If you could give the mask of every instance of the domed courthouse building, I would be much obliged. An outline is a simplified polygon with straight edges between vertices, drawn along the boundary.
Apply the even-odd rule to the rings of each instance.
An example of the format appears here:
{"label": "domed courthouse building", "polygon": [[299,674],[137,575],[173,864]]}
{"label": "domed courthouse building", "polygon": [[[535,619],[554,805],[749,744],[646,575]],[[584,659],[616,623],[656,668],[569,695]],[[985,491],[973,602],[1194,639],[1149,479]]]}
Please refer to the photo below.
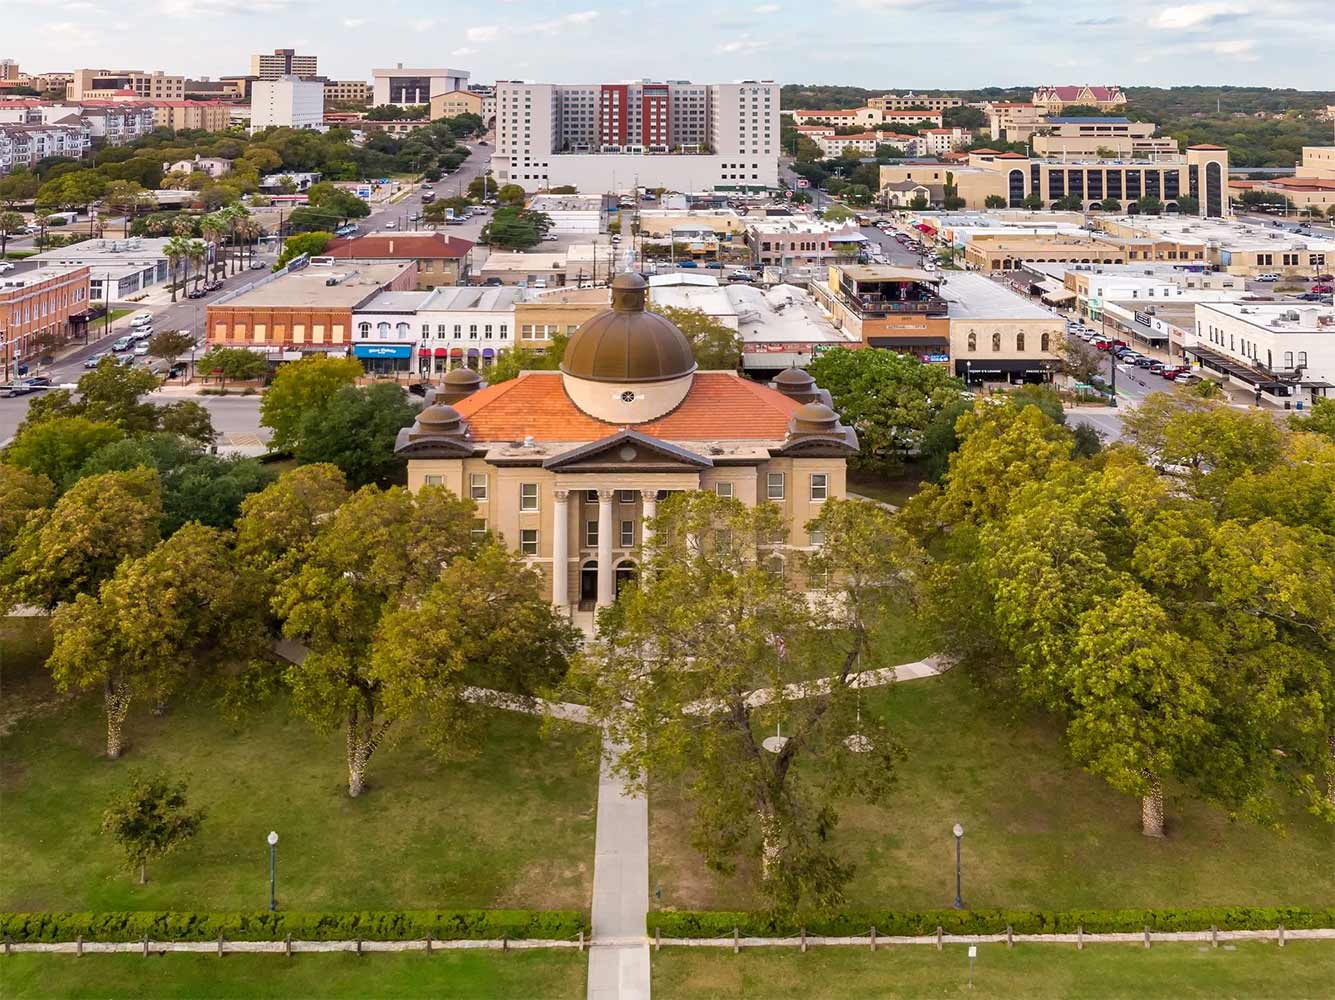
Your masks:
{"label": "domed courthouse building", "polygon": [[410,489],[437,483],[477,503],[479,529],[501,536],[547,578],[556,607],[589,611],[613,603],[620,582],[635,575],[641,547],[653,544],[644,527],[668,492],[704,489],[751,504],[767,500],[780,506],[786,516],[790,549],[810,546],[805,527],[827,499],[845,496],[847,458],[858,449],[855,433],[843,425],[807,372],[789,369],[767,387],[732,372],[698,371],[688,340],[669,320],[645,309],[647,285],[639,275],[626,272],[612,282],[612,307],[585,322],[568,342],[559,371],[532,371],[490,387],[470,368],[451,371],[412,426],[400,432],[395,451],[407,459]]}

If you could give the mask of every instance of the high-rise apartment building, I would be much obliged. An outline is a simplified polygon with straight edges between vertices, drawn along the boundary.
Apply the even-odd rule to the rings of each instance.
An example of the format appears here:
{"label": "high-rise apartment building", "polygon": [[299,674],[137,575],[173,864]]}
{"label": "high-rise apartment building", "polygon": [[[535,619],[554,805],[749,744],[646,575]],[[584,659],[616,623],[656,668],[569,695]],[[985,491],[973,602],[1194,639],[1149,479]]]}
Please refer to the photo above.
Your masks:
{"label": "high-rise apartment building", "polygon": [[304,78],[315,77],[318,73],[317,65],[318,57],[311,55],[297,55],[295,49],[274,49],[272,54],[256,54],[251,56],[251,67],[250,74],[262,80],[274,80],[287,75],[294,75]]}
{"label": "high-rise apartment building", "polygon": [[647,81],[578,85],[539,84],[510,81],[496,84],[497,145],[491,164],[498,180],[532,190],[572,184],[585,193],[628,190],[634,185],[690,191],[724,190],[763,190],[777,185],[779,87],[769,80],[725,84],[695,84],[688,81]]}
{"label": "high-rise apartment building", "polygon": [[373,105],[417,106],[429,104],[432,98],[441,94],[468,89],[469,71],[448,68],[406,68],[400,63],[393,68],[373,69]]}
{"label": "high-rise apartment building", "polygon": [[185,92],[185,77],[165,74],[161,71],[79,69],[74,72],[66,88],[66,99],[77,100],[107,98],[122,96],[127,90],[140,99],[184,100]]}
{"label": "high-rise apartment building", "polygon": [[324,85],[319,81],[306,81],[294,75],[288,75],[272,81],[256,81],[252,90],[250,129],[254,133],[269,127],[278,127],[298,129],[318,129],[323,124],[324,110]]}
{"label": "high-rise apartment building", "polygon": [[0,81],[5,82],[18,82],[20,78],[19,64],[15,60],[7,59],[0,59]]}

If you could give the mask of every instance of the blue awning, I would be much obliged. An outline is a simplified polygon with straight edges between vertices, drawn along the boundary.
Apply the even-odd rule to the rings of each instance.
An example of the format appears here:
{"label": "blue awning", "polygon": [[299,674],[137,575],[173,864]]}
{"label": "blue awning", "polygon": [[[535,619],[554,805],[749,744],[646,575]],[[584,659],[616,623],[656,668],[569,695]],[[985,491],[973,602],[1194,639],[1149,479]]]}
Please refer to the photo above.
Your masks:
{"label": "blue awning", "polygon": [[482,351],[482,357],[486,358],[490,358],[494,357],[494,353],[493,349],[489,348],[484,348]]}
{"label": "blue awning", "polygon": [[413,347],[411,344],[397,345],[369,344],[356,344],[354,348],[354,356],[361,358],[384,358],[407,359],[412,356]]}

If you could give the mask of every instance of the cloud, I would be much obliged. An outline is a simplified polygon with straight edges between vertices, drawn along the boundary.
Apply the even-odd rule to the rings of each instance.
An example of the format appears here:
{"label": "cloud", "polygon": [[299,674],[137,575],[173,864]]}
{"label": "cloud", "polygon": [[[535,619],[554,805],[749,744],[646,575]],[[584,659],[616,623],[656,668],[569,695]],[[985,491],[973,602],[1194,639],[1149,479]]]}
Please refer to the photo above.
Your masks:
{"label": "cloud", "polygon": [[97,44],[100,34],[90,25],[82,22],[70,21],[59,21],[45,24],[42,29],[51,37],[59,40],[61,45],[80,46],[91,46]]}
{"label": "cloud", "polygon": [[451,51],[451,56],[463,57],[477,54],[479,50],[468,47],[462,47]]}
{"label": "cloud", "polygon": [[177,18],[195,18],[200,16],[272,14],[288,11],[307,4],[309,0],[159,0],[159,10],[163,16]]}
{"label": "cloud", "polygon": [[1082,27],[1104,27],[1119,23],[1122,19],[1116,16],[1107,16],[1105,17],[1091,17],[1076,21],[1074,25]]}
{"label": "cloud", "polygon": [[1255,54],[1254,50],[1256,43],[1251,39],[1234,39],[1199,43],[1197,47],[1199,50],[1248,62],[1257,61],[1259,57]]}
{"label": "cloud", "polygon": [[781,10],[781,6],[776,3],[763,3],[757,5],[752,8],[754,13],[759,14],[770,14],[775,13]]}
{"label": "cloud", "polygon": [[470,28],[466,30],[465,35],[467,40],[471,43],[478,43],[495,41],[498,36],[501,29],[496,25],[484,25]]}
{"label": "cloud", "polygon": [[744,55],[753,54],[768,48],[770,44],[768,41],[749,39],[737,39],[716,45],[714,52],[721,55]]}
{"label": "cloud", "polygon": [[343,27],[350,30],[356,29],[361,27],[368,23],[368,18],[345,18],[342,22]]}
{"label": "cloud", "polygon": [[549,35],[558,33],[569,27],[580,26],[589,24],[596,20],[601,14],[596,10],[584,10],[586,11],[573,12],[554,19],[538,22],[528,26],[517,29],[518,34],[538,34]]}
{"label": "cloud", "polygon": [[1162,8],[1152,23],[1154,27],[1169,30],[1187,30],[1204,28],[1221,21],[1245,15],[1248,11],[1247,7],[1234,3],[1208,2]]}

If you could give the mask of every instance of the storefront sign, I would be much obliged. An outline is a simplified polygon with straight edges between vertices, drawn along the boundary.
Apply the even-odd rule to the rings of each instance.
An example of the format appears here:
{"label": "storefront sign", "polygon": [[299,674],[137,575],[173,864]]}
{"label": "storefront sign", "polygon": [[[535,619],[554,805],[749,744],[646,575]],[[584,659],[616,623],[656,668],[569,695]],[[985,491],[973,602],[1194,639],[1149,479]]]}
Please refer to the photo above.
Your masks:
{"label": "storefront sign", "polygon": [[354,346],[354,356],[361,358],[382,358],[407,359],[411,357],[413,349],[411,345],[389,345],[359,344]]}

